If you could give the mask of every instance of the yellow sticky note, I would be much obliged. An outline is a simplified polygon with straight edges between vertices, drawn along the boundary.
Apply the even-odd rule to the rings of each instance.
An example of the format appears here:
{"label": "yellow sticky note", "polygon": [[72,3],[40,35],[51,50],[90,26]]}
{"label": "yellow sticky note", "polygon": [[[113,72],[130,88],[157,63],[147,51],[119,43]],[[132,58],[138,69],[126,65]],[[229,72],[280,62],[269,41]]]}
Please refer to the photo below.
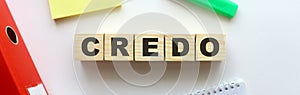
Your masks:
{"label": "yellow sticky note", "polygon": [[50,7],[52,18],[53,19],[57,19],[72,16],[81,14],[91,12],[114,7],[121,6],[122,3],[121,0],[49,0]]}

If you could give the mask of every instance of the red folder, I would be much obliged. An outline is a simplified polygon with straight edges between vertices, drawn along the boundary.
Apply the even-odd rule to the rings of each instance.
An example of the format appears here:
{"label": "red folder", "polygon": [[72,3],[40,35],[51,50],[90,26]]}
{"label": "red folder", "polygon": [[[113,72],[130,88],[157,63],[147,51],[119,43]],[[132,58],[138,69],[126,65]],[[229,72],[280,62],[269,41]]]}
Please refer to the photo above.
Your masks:
{"label": "red folder", "polygon": [[5,1],[6,0],[0,0],[0,95],[36,95],[38,94],[43,95],[47,95],[47,91],[43,88],[45,88],[32,60],[28,52],[20,33],[16,25],[7,5]]}

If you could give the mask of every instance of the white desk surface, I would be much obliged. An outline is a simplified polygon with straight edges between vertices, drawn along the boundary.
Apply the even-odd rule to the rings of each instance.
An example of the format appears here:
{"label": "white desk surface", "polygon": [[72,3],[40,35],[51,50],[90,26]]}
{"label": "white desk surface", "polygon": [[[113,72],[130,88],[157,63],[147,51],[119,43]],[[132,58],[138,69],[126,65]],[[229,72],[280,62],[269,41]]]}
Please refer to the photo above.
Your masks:
{"label": "white desk surface", "polygon": [[[220,18],[223,27],[227,34],[227,39],[228,53],[227,60],[228,64],[223,79],[228,80],[237,77],[244,79],[247,83],[248,87],[247,88],[249,95],[298,95],[300,86],[300,65],[298,60],[300,52],[300,33],[299,29],[300,21],[300,13],[299,0],[235,0],[235,2],[239,4],[240,7],[235,18],[231,20],[222,17]],[[78,84],[74,74],[72,52],[75,30],[78,16],[61,20],[57,22],[51,19],[48,2],[47,0],[7,0],[8,3],[16,22],[26,43],[30,53],[45,84],[48,90],[51,95],[83,95]]]}

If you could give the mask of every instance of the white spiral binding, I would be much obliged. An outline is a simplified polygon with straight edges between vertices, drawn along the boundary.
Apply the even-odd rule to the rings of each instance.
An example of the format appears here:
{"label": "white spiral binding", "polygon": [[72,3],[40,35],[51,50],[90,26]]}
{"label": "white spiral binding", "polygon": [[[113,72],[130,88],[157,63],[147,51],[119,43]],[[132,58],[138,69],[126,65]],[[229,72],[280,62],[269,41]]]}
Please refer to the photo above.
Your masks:
{"label": "white spiral binding", "polygon": [[228,83],[224,83],[218,86],[206,89],[198,90],[193,92],[187,95],[245,95],[245,83],[241,80],[236,80],[238,81],[233,81]]}

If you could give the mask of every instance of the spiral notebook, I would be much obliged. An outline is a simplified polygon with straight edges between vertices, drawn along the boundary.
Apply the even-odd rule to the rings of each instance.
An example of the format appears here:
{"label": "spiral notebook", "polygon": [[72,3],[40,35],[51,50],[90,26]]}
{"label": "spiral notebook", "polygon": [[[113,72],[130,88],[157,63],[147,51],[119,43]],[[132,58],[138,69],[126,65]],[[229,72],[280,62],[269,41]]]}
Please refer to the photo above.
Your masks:
{"label": "spiral notebook", "polygon": [[213,87],[206,89],[195,91],[189,94],[190,95],[246,95],[246,85],[244,81],[240,80],[235,80],[237,81],[227,82],[229,83],[224,83],[218,86]]}

